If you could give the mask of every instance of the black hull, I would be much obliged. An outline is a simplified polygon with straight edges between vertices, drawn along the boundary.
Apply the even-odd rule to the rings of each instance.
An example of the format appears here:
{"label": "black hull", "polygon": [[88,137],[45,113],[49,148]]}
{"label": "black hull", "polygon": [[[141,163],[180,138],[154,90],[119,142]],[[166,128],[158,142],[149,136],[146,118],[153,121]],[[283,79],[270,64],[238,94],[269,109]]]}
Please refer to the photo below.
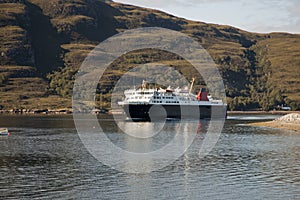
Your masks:
{"label": "black hull", "polygon": [[227,110],[226,106],[222,106],[218,105],[217,106],[187,105],[162,105],[140,104],[131,104],[129,105],[124,105],[123,107],[125,112],[128,117],[134,120],[144,120],[151,121],[164,119],[168,118],[179,119],[210,119],[225,118],[227,115],[226,110]]}

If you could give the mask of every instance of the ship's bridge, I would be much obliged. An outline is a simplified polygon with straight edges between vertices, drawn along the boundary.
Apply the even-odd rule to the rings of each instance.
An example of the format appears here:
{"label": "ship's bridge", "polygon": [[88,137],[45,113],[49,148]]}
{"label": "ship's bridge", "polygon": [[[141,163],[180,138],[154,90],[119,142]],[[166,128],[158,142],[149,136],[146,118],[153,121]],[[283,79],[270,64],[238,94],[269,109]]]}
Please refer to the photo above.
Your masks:
{"label": "ship's bridge", "polygon": [[124,92],[125,96],[125,102],[136,103],[149,103],[151,98],[156,90],[154,89],[145,89],[147,90],[140,89],[136,90],[134,89],[130,89],[132,90],[127,90]]}

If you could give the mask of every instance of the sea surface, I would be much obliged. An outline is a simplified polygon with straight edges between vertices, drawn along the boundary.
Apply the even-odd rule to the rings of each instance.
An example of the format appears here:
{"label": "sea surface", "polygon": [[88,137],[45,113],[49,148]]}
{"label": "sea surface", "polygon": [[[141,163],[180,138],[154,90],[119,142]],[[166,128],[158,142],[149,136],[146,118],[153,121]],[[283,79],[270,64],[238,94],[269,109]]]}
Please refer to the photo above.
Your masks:
{"label": "sea surface", "polygon": [[[0,115],[0,127],[8,127],[11,133],[11,137],[0,137],[0,199],[226,199],[242,199],[300,199],[300,133],[296,132],[260,127],[252,127],[245,124],[255,121],[270,120],[278,116],[268,115],[237,115],[228,117],[218,141],[210,153],[204,157],[198,156],[201,143],[205,138],[209,122],[204,120],[197,122],[187,122],[188,126],[198,126],[197,133],[193,143],[183,155],[169,165],[163,168],[150,173],[138,174],[119,171],[103,164],[93,157],[84,146],[75,128],[72,116],[34,116]],[[105,133],[112,142],[125,149],[128,144],[122,131],[117,127],[115,122],[107,116],[103,115],[100,120]],[[166,130],[158,137],[161,144],[168,143],[178,131],[177,126],[181,121],[169,121],[165,123]],[[144,122],[139,122],[141,126],[152,126]],[[186,134],[183,129],[179,134]],[[116,156],[112,153],[111,157]]]}

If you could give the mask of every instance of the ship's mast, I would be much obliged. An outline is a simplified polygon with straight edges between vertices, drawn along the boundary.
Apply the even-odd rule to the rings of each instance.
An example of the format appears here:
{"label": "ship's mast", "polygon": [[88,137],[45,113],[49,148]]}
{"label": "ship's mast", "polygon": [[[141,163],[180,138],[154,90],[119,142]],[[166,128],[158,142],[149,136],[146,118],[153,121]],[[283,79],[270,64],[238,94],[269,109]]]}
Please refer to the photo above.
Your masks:
{"label": "ship's mast", "polygon": [[189,88],[189,93],[193,92],[192,91],[195,79],[193,76],[191,83],[190,90]]}
{"label": "ship's mast", "polygon": [[142,91],[146,90],[147,84],[148,83],[144,80],[143,79],[142,86]]}

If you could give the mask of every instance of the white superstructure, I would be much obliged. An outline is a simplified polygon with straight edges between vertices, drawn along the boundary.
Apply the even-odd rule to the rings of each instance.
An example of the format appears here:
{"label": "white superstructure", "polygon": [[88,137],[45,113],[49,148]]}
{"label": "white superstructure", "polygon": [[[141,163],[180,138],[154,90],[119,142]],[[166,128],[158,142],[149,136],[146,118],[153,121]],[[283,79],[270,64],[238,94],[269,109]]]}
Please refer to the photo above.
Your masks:
{"label": "white superstructure", "polygon": [[166,89],[147,89],[146,86],[145,82],[143,82],[142,87],[138,89],[130,89],[125,91],[124,93],[125,97],[123,101],[118,103],[119,105],[130,104],[146,104],[144,105],[150,104],[157,105],[204,105],[202,106],[209,105],[224,105],[222,101],[220,100],[213,100],[211,96],[206,97],[209,99],[205,100],[202,100],[195,95],[191,93],[186,89],[182,89],[178,88],[173,90],[170,87]]}
{"label": "white superstructure", "polygon": [[201,89],[197,95],[191,94],[194,78],[190,89],[179,89],[181,88],[173,89],[169,88],[165,89],[157,88],[158,89],[148,88],[144,80],[141,87],[137,89],[129,89],[124,92],[125,97],[124,97],[123,101],[117,103],[122,106],[128,118],[135,119],[144,119],[148,121],[156,120],[153,117],[157,119],[166,118],[174,118],[178,119],[189,118],[193,119],[214,118],[218,117],[221,118],[226,116],[226,105],[220,100],[214,100],[207,95],[207,91],[205,89]]}

